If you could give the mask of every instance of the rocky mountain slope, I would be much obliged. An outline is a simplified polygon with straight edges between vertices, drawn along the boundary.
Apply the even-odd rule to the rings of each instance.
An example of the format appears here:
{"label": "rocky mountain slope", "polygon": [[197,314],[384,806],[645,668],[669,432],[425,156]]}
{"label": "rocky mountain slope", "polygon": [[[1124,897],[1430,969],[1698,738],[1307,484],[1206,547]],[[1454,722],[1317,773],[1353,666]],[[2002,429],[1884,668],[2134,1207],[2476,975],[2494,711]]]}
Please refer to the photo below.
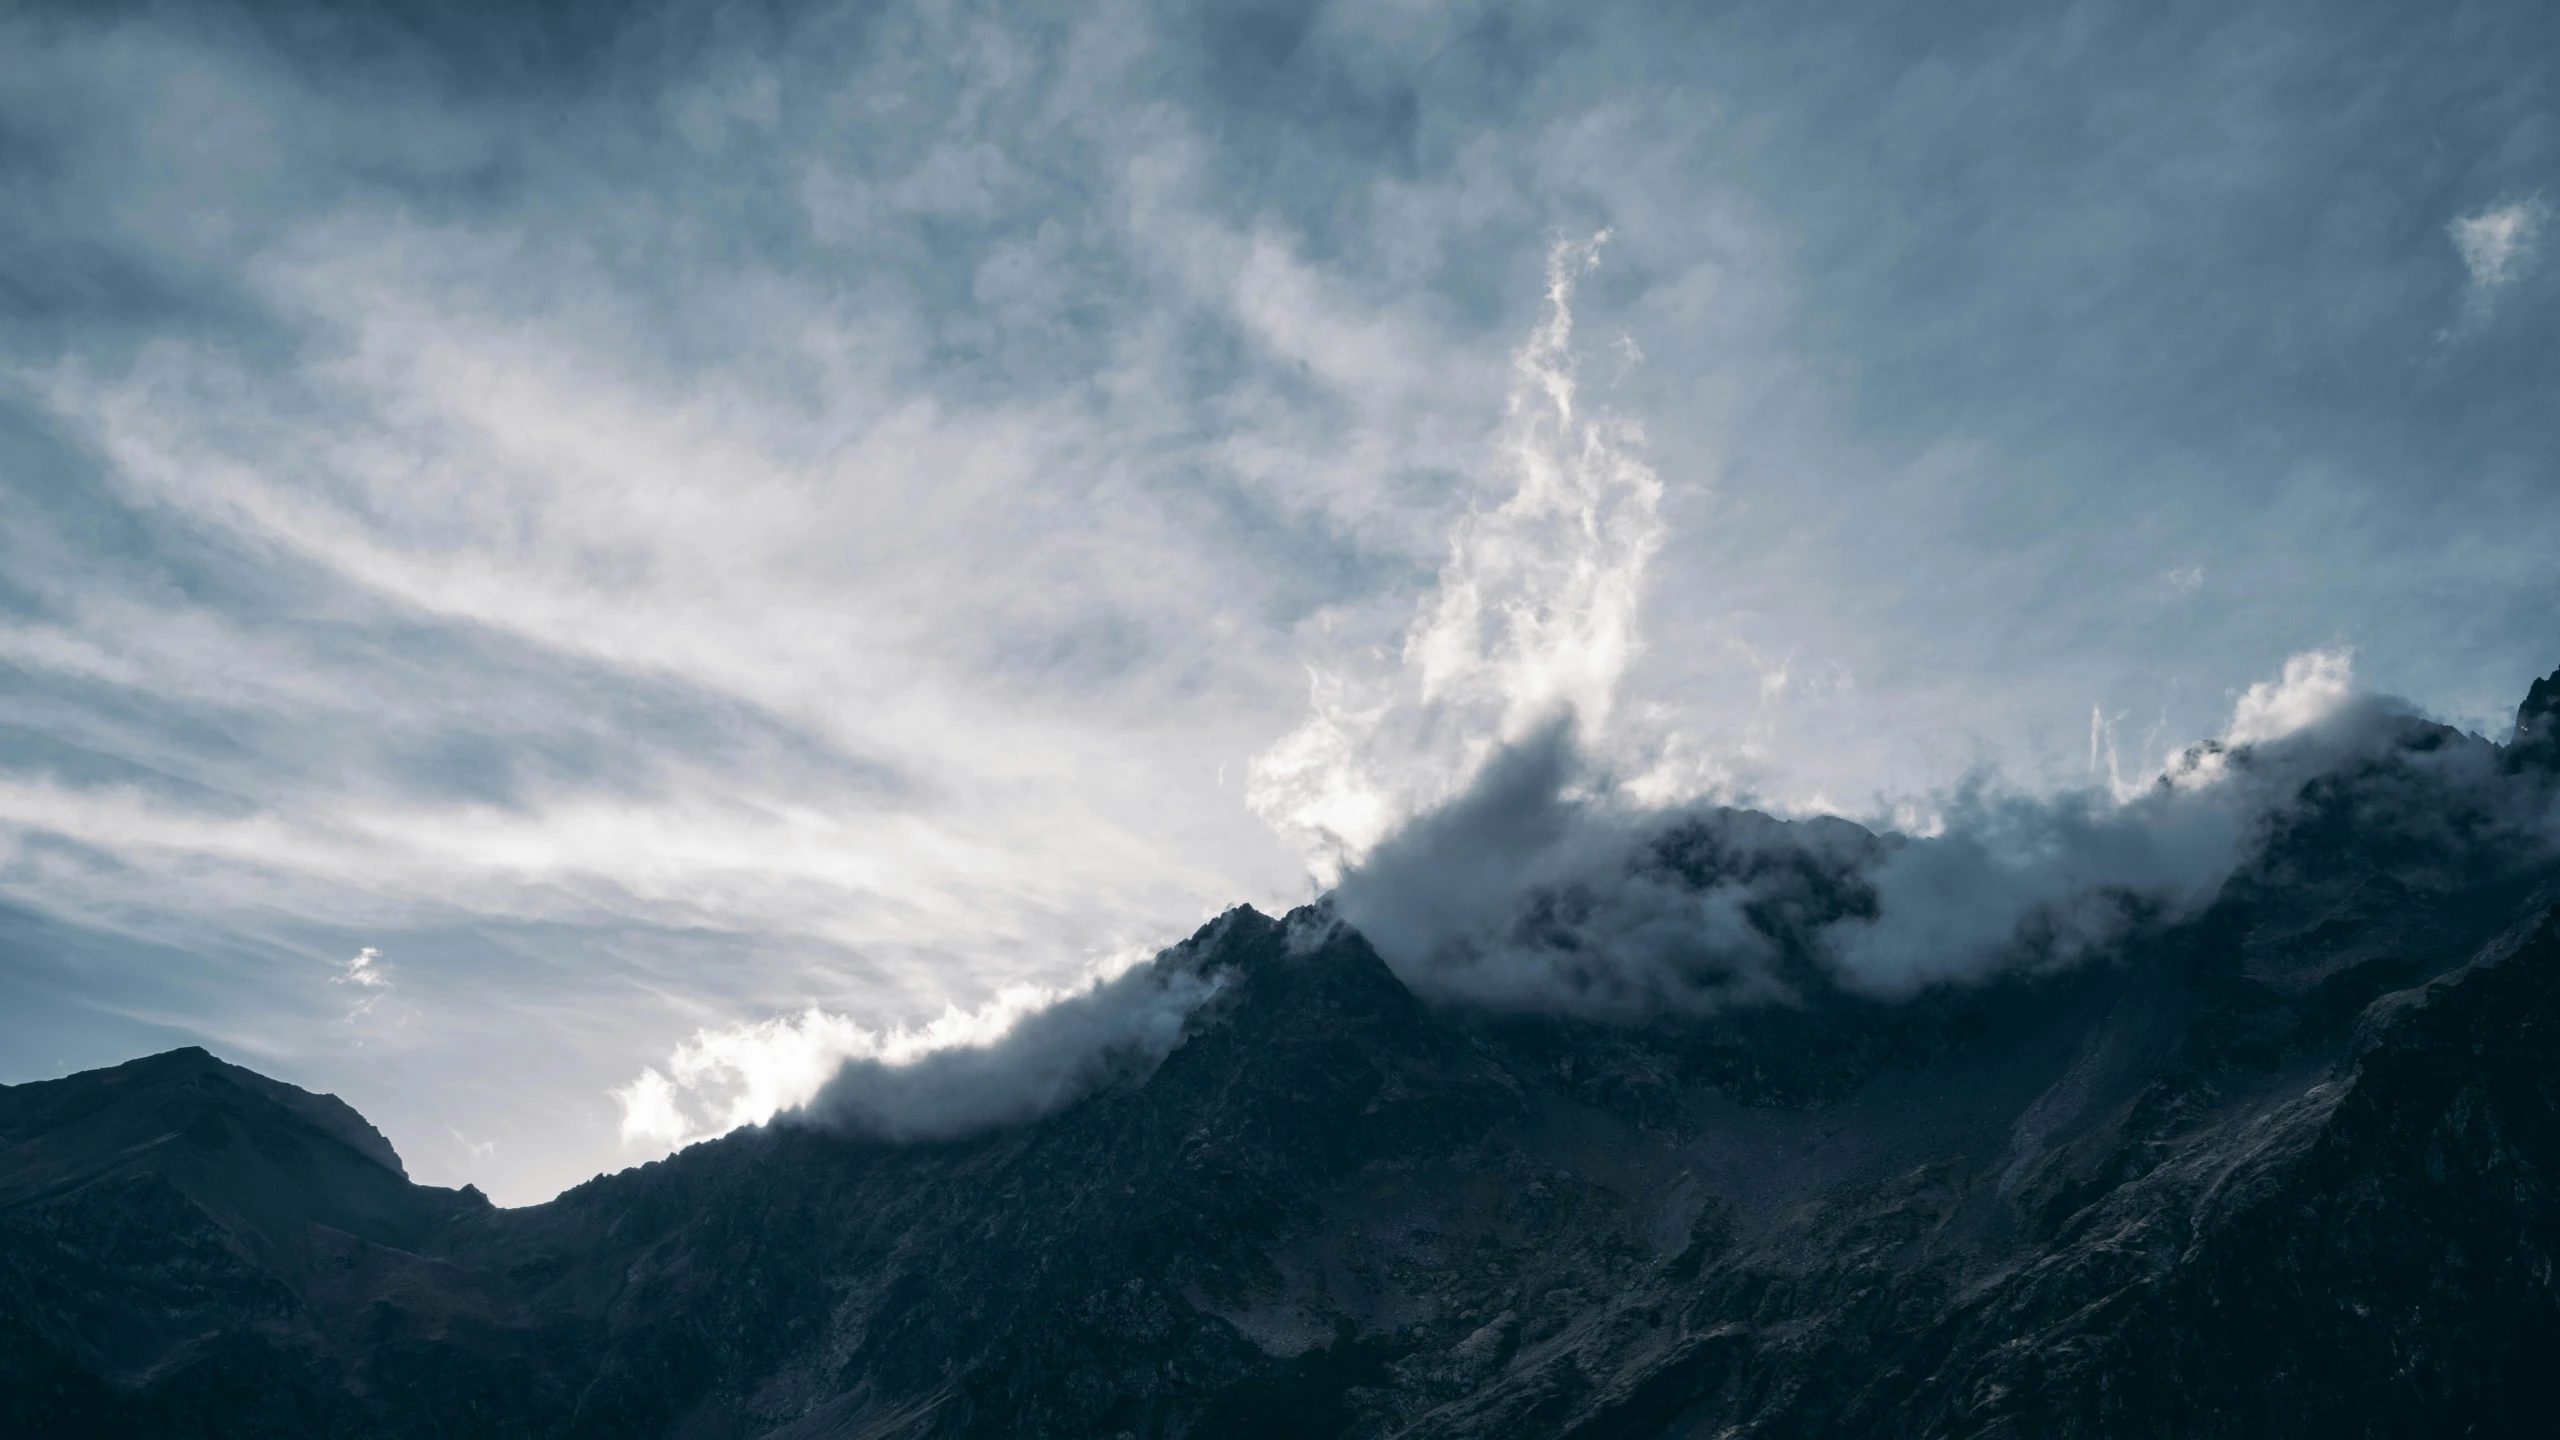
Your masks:
{"label": "rocky mountain slope", "polygon": [[1317,908],[1274,919],[1239,908],[1155,962],[1222,980],[1167,1058],[1043,1119],[947,1142],[890,1144],[799,1122],[746,1130],[517,1211],[407,1181],[391,1148],[350,1109],[189,1050],[0,1092],[0,1434],[35,1436],[1988,1436],[2548,1434],[2559,1399],[2560,873],[2546,834],[2499,817],[2548,813],[2560,776],[2560,675],[2537,686],[2508,748],[2414,721],[2304,787],[2210,906],[2079,965],[1888,1001],[1843,990],[1811,955],[1794,957],[1794,1001],[1632,1024],[1445,1011],[1418,1000],[1358,934]]}

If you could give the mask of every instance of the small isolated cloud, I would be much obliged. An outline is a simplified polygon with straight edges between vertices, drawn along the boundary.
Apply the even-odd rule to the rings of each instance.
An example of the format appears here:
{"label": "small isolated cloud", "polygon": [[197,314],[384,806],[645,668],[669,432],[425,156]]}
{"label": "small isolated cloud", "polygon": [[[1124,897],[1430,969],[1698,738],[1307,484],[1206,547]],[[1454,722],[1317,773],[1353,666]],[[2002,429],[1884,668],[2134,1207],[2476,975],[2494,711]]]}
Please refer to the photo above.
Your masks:
{"label": "small isolated cloud", "polygon": [[495,1140],[474,1141],[457,1128],[447,1125],[448,1135],[462,1148],[469,1158],[469,1163],[475,1166],[489,1162],[495,1158],[497,1146]]}
{"label": "small isolated cloud", "polygon": [[342,963],[331,979],[332,983],[354,987],[360,997],[342,1018],[341,1023],[351,1023],[371,1012],[394,986],[389,968],[375,947],[364,947],[355,955]]}
{"label": "small isolated cloud", "polygon": [[2455,218],[2448,225],[2449,235],[2468,272],[2469,283],[2466,298],[2466,319],[2474,324],[2486,319],[2498,296],[2518,282],[2535,262],[2551,208],[2546,200],[2535,198],[2511,201]]}
{"label": "small isolated cloud", "polygon": [[2205,573],[2202,565],[2166,570],[2160,577],[2162,583],[2170,593],[2177,595],[2191,594],[2201,589],[2205,580]]}
{"label": "small isolated cloud", "polygon": [[351,984],[369,989],[390,987],[392,983],[387,967],[383,965],[378,950],[373,947],[365,947],[344,963],[335,983]]}

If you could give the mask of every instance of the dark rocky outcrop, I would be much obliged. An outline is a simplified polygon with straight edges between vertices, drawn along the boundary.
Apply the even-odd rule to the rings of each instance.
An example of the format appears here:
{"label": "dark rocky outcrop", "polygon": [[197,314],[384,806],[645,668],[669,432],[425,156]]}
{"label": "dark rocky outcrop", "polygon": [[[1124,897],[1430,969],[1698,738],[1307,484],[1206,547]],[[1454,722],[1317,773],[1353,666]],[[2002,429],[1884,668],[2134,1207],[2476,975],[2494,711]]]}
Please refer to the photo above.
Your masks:
{"label": "dark rocky outcrop", "polygon": [[2535,681],[2519,708],[2508,753],[2512,762],[2519,766],[2532,766],[2548,771],[2560,771],[2560,670],[2551,675]]}
{"label": "dark rocky outcrop", "polygon": [[2508,748],[2414,721],[2306,786],[2212,906],[2076,968],[1881,1002],[1797,973],[1797,1002],[1638,1025],[1453,1013],[1420,1003],[1360,936],[1320,911],[1231,913],[1155,962],[1224,976],[1169,1057],[1041,1120],[947,1142],[890,1144],[790,1121],[740,1132],[518,1211],[408,1182],[382,1139],[346,1108],[188,1050],[0,1093],[0,1434],[38,1436],[2098,1436],[2541,1435],[2559,1398],[2560,876],[2543,833],[2500,817],[2550,814],[2554,769],[2540,763],[2559,678],[2538,684]]}

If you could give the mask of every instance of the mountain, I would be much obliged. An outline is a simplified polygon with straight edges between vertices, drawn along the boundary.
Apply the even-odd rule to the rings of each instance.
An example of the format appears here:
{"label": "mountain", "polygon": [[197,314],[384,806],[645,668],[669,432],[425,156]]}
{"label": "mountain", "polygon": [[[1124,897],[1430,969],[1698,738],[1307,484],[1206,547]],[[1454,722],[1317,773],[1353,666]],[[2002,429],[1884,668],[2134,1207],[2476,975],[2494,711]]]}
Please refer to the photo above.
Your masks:
{"label": "mountain", "polygon": [[[389,1145],[349,1108],[188,1050],[0,1092],[0,1432],[15,1436],[1360,1437],[2545,1435],[2560,1399],[2560,867],[2546,826],[2560,782],[2559,676],[2536,685],[2508,747],[2407,718],[2298,786],[2208,907],[2143,927],[2100,958],[1887,1000],[1849,990],[1798,954],[1787,1001],[1615,1023],[1428,1005],[1330,911],[1230,912],[1154,963],[1216,985],[1171,1053],[1040,1119],[928,1144],[861,1138],[808,1115],[738,1132],[520,1210],[408,1181]],[[1722,818],[1662,841],[1707,883]]]}

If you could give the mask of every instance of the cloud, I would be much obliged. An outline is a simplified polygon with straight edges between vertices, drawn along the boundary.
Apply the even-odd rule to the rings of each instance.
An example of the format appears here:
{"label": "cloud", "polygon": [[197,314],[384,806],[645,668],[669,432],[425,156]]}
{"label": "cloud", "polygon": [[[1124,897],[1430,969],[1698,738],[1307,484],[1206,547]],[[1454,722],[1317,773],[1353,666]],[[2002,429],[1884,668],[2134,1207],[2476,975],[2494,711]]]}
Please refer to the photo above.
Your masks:
{"label": "cloud", "polygon": [[[1256,761],[1248,796],[1259,813],[1305,845],[1318,876],[1339,875],[1329,900],[1421,991],[1467,1003],[1626,1017],[1781,999],[1816,972],[1871,993],[1896,994],[2014,964],[2067,965],[2114,942],[2136,923],[2192,912],[2227,875],[2265,797],[2233,775],[2229,755],[2306,730],[2335,713],[2354,690],[2346,651],[2305,652],[2240,696],[2219,739],[2187,754],[2174,777],[2125,785],[2110,723],[2092,711],[2091,769],[2105,750],[2110,789],[2035,797],[1979,776],[1937,799],[1916,834],[1877,834],[1839,819],[1785,821],[1703,801],[1664,782],[1677,735],[1609,736],[1617,690],[1639,648],[1645,573],[1662,541],[1661,482],[1635,454],[1630,426],[1575,416],[1574,281],[1597,261],[1597,241],[1550,252],[1547,317],[1518,353],[1502,452],[1509,494],[1456,527],[1448,561],[1417,605],[1394,671],[1363,682],[1319,667],[1309,719]],[[1734,642],[1758,672],[1761,709],[1784,703],[1792,670]]]}
{"label": "cloud", "polygon": [[2453,219],[2447,229],[2468,273],[2471,286],[2478,292],[2493,293],[2517,282],[2537,256],[2541,233],[2549,215],[2549,205],[2538,198],[2508,202]]}
{"label": "cloud", "polygon": [[625,1145],[645,1145],[662,1150],[675,1148],[693,1137],[694,1121],[684,1112],[675,1083],[662,1071],[652,1067],[643,1069],[631,1082],[610,1092],[621,1111],[619,1131]]}
{"label": "cloud", "polygon": [[333,984],[353,986],[360,997],[341,1017],[340,1023],[350,1025],[374,1011],[394,985],[389,966],[381,960],[378,950],[372,947],[364,947],[348,960],[330,977]]}
{"label": "cloud", "polygon": [[332,978],[338,983],[351,984],[366,988],[388,988],[392,983],[387,967],[381,963],[378,951],[372,947],[365,947],[347,961],[338,976]]}
{"label": "cloud", "polygon": [[1178,946],[1153,962],[1095,977],[1081,989],[1012,986],[975,1010],[950,1007],[925,1026],[875,1028],[817,1009],[765,1022],[701,1030],[671,1053],[663,1069],[652,1065],[612,1093],[622,1112],[620,1131],[626,1146],[663,1150],[788,1114],[803,1122],[892,1141],[939,1139],[1036,1118],[1119,1076],[1145,1073],[1178,1043],[1187,1016],[1218,991],[1224,979],[1189,963],[1190,949]]}
{"label": "cloud", "polygon": [[[1418,990],[1463,1003],[1630,1019],[1773,1001],[1828,983],[1890,998],[2011,969],[2064,967],[2104,953],[2133,933],[2196,914],[2291,811],[2309,779],[2371,767],[2398,743],[2406,712],[2357,695],[2345,652],[2306,652],[2239,696],[2223,735],[2182,752],[2166,770],[2124,792],[2092,789],[2037,796],[1979,775],[1941,797],[1903,829],[1879,833],[1837,818],[1786,820],[1724,806],[1636,804],[1578,749],[1568,720],[1502,750],[1460,798],[1411,820],[1344,876],[1332,902]],[[2498,794],[2484,746],[2415,763],[2440,767],[2442,790],[2414,795],[2376,823],[2432,825],[2424,812],[2484,803],[2520,832],[2542,824]]]}
{"label": "cloud", "polygon": [[1774,998],[1785,993],[1776,962],[1815,927],[1868,904],[1856,873],[1876,842],[1857,826],[1826,819],[1795,823],[1722,807],[1652,809],[1615,803],[1580,751],[1568,716],[1495,755],[1468,790],[1445,806],[1415,817],[1346,873],[1330,901],[1418,991],[1438,998],[1501,1008],[1561,1010],[1618,1019]]}
{"label": "cloud", "polygon": [[1182,1039],[1187,1018],[1222,988],[1224,976],[1160,964],[1137,969],[1078,994],[1049,998],[985,1042],[934,1046],[908,1056],[853,1055],[800,1111],[808,1122],[892,1141],[933,1140],[1035,1119],[1118,1079],[1143,1079]]}
{"label": "cloud", "polygon": [[2310,651],[2287,659],[2280,676],[2252,684],[2236,701],[2231,721],[2220,739],[2226,747],[2246,746],[2294,734],[2332,715],[2353,694],[2352,653],[2344,650]]}
{"label": "cloud", "polygon": [[1647,570],[1663,541],[1662,482],[1640,456],[1641,431],[1626,419],[1580,407],[1572,306],[1577,281],[1599,263],[1605,232],[1581,243],[1557,242],[1547,256],[1544,318],[1513,356],[1512,380],[1498,444],[1499,476],[1510,488],[1491,509],[1471,510],[1452,530],[1444,563],[1402,637],[1398,664],[1382,676],[1333,662],[1311,668],[1309,717],[1252,761],[1245,796],[1252,809],[1301,846],[1320,884],[1358,862],[1393,826],[1459,792],[1495,754],[1568,716],[1586,745],[1606,734],[1618,684],[1637,656]]}
{"label": "cloud", "polygon": [[474,1141],[457,1128],[447,1125],[447,1133],[468,1158],[468,1163],[474,1166],[484,1165],[495,1159],[497,1151],[496,1140]]}
{"label": "cloud", "polygon": [[1968,784],[1948,798],[1927,835],[1891,835],[1860,877],[1873,889],[1873,913],[1829,924],[1822,938],[1844,981],[1865,992],[1899,997],[1934,983],[1971,980],[2002,969],[2066,967],[2103,951],[2140,927],[2187,917],[2208,902],[2242,857],[2242,846],[2257,827],[2264,795],[2153,789],[2127,803],[2093,790],[2043,798],[2006,791],[1987,781]]}
{"label": "cloud", "polygon": [[2475,325],[2486,322],[2501,295],[2519,282],[2538,260],[2543,232],[2552,212],[2549,203],[2538,196],[2490,206],[2450,221],[2446,230],[2467,271],[2466,322]]}
{"label": "cloud", "polygon": [[[2361,730],[2307,740],[2351,706],[2353,670],[2344,652],[2312,652],[2240,695],[2226,730],[2126,800],[2096,789],[2039,798],[1978,778],[1945,797],[1914,833],[1877,833],[1839,818],[1784,819],[1718,805],[1647,806],[1623,793],[1580,746],[1572,707],[1492,754],[1458,796],[1409,818],[1349,869],[1327,900],[1423,994],[1468,1005],[1564,1012],[1620,1020],[1786,1001],[1812,981],[1890,997],[2015,967],[2065,967],[2104,951],[2138,929],[2191,915],[2209,900],[2301,780],[2360,743],[2387,713],[2365,705]],[[1017,986],[973,1011],[952,1007],[926,1027],[877,1030],[825,1010],[700,1032],[616,1091],[626,1144],[660,1150],[782,1115],[888,1141],[930,1141],[1038,1118],[1118,1078],[1142,1076],[1181,1040],[1187,1019],[1222,983],[1177,950],[1070,992]]]}
{"label": "cloud", "polygon": [[[1605,733],[1615,688],[1636,652],[1645,571],[1662,538],[1660,481],[1635,453],[1641,435],[1623,419],[1579,411],[1571,303],[1576,282],[1597,263],[1606,234],[1549,250],[1543,319],[1516,353],[1497,453],[1508,493],[1458,521],[1434,584],[1404,636],[1399,664],[1384,678],[1319,665],[1310,669],[1313,704],[1307,720],[1255,758],[1248,770],[1247,804],[1301,846],[1319,876],[1365,854],[1389,828],[1482,781],[1474,772],[1491,761],[1509,772],[1584,735]],[[1160,1059],[1214,983],[1158,965],[1097,983],[1081,994],[1018,985],[975,1012],[952,1009],[924,1029],[877,1031],[825,1010],[701,1032],[616,1092],[626,1144],[673,1145],[797,1109],[818,1122],[893,1139],[935,1138],[1039,1115],[1110,1077]],[[1275,344],[1338,369],[1363,388],[1402,382],[1373,371],[1378,346],[1329,334],[1303,317],[1312,299],[1284,258],[1256,245],[1247,278],[1257,292],[1287,291],[1294,320],[1268,331]],[[1438,812],[1458,827],[1491,818],[1498,801]]]}

